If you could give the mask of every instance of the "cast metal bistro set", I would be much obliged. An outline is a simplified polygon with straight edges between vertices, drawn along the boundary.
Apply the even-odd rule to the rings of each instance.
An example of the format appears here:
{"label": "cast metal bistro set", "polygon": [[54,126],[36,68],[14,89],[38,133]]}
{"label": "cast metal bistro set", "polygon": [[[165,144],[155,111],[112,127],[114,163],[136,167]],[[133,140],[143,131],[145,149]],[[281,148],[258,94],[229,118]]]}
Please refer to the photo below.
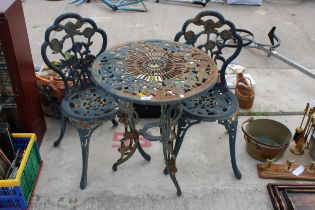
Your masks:
{"label": "cast metal bistro set", "polygon": [[[138,141],[140,135],[151,141],[160,141],[163,146],[163,153],[166,166],[163,172],[170,176],[177,190],[177,195],[181,195],[181,190],[175,176],[176,170],[176,157],[179,151],[186,133],[191,126],[202,121],[216,121],[225,126],[229,134],[230,152],[233,171],[236,177],[240,180],[241,174],[236,165],[235,152],[235,145],[237,125],[238,102],[235,96],[228,89],[225,79],[225,69],[230,62],[237,57],[241,50],[243,40],[236,34],[234,25],[220,14],[213,11],[205,11],[200,13],[195,17],[186,21],[174,41],[156,40],[148,40],[125,43],[105,51],[107,43],[107,37],[105,31],[97,27],[94,21],[88,18],[84,18],[74,13],[63,14],[56,19],[53,25],[46,30],[45,41],[42,47],[42,57],[48,67],[58,73],[65,85],[65,95],[61,105],[61,130],[59,138],[54,142],[55,147],[59,145],[65,133],[67,118],[73,124],[79,133],[82,151],[83,166],[80,186],[83,190],[87,184],[87,175],[89,143],[92,132],[105,121],[111,120],[113,124],[117,126],[116,115],[124,126],[125,132],[121,140],[119,149],[120,157],[112,167],[115,172],[118,166],[126,161],[138,150],[144,159],[150,161],[150,156],[143,149]],[[161,107],[160,119],[155,122],[146,123],[143,128],[137,130],[136,125],[138,114],[134,111],[133,104],[152,105],[157,105]],[[96,34],[102,38],[101,44],[96,45],[101,49],[93,55],[92,50],[93,38]],[[223,49],[232,42],[237,44],[228,58],[223,56]],[[149,130],[155,127],[160,128],[160,135],[156,136],[150,134]],[[194,32],[188,28],[192,25],[199,27],[200,32]],[[56,56],[59,56],[60,63],[56,66]],[[63,35],[56,38],[58,33]]]}

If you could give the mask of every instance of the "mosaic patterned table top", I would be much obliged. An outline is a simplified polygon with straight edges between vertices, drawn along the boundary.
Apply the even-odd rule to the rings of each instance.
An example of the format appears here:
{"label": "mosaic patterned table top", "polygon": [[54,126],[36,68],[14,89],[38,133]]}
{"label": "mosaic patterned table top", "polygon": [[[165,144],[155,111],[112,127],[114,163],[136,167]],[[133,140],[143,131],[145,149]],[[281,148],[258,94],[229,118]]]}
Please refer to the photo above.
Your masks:
{"label": "mosaic patterned table top", "polygon": [[130,42],[115,47],[102,53],[93,63],[92,72],[92,78],[94,82],[108,93],[120,99],[127,101],[141,104],[156,105],[179,103],[187,99],[211,88],[217,80],[218,72],[216,65],[209,55],[202,51],[194,47],[176,42],[157,40],[149,40],[145,41]]}

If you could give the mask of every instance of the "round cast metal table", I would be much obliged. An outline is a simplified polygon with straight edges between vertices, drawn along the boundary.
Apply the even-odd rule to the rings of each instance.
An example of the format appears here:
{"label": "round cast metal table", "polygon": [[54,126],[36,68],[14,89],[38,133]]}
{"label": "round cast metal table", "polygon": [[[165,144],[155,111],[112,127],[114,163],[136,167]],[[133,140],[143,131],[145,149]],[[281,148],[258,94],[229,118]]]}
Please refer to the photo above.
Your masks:
{"label": "round cast metal table", "polygon": [[[125,133],[118,150],[122,155],[113,166],[113,170],[117,171],[117,166],[129,159],[137,149],[146,160],[150,160],[150,156],[142,149],[139,140],[139,135],[143,135],[147,139],[153,141],[160,141],[163,145],[163,152],[167,170],[177,189],[177,194],[181,196],[181,191],[175,176],[177,171],[175,158],[173,153],[174,143],[176,140],[175,127],[182,112],[182,108],[181,103],[188,99],[206,91],[212,87],[217,81],[218,71],[215,62],[204,52],[194,47],[182,43],[160,40],[144,40],[146,41],[129,42],[115,47],[99,55],[93,64],[92,71],[92,79],[94,83],[116,99],[120,109],[119,114],[120,122],[124,124],[125,128]],[[151,105],[161,105],[161,114],[159,122],[147,123],[139,132],[135,126],[135,119],[137,116],[133,109],[133,103]],[[153,127],[160,127],[160,136],[156,136],[150,135],[147,131]]]}

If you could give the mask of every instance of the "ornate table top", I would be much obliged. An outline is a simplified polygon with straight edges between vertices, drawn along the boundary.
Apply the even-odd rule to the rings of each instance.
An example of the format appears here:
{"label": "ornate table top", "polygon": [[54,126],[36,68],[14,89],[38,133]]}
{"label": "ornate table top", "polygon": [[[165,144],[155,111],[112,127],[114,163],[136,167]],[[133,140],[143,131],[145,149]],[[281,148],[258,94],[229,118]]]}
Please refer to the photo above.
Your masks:
{"label": "ornate table top", "polygon": [[140,104],[157,105],[179,103],[212,87],[217,80],[218,72],[216,65],[212,59],[204,52],[194,47],[180,43],[168,41],[156,40],[149,40],[147,41],[130,42],[118,46],[106,51],[97,57],[92,68],[92,78],[95,83],[110,94],[120,99]]}

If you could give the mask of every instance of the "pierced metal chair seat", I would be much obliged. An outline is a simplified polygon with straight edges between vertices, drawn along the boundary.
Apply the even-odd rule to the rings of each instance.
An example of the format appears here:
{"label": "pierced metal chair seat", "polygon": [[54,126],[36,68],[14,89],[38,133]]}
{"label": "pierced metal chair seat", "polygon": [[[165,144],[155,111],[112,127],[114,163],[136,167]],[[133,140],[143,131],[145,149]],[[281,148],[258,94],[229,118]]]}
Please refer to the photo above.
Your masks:
{"label": "pierced metal chair seat", "polygon": [[116,110],[116,104],[113,98],[105,93],[101,90],[96,87],[92,86],[83,90],[75,91],[70,91],[69,96],[62,101],[61,106],[62,112],[66,113],[70,117],[77,120],[82,120],[87,122],[91,121],[91,123],[102,122],[106,120],[111,120],[115,116]]}
{"label": "pierced metal chair seat", "polygon": [[[115,126],[118,124],[115,119],[115,115],[117,110],[113,97],[107,95],[94,85],[91,79],[91,67],[96,56],[105,51],[107,44],[107,36],[105,32],[97,27],[94,21],[88,18],[83,18],[79,15],[74,13],[67,13],[57,17],[53,25],[48,28],[45,33],[45,40],[42,46],[41,51],[42,57],[47,66],[58,74],[64,82],[65,90],[65,95],[61,104],[61,129],[59,137],[54,143],[54,146],[58,146],[64,135],[66,127],[67,119],[72,123],[78,132],[81,144],[83,165],[80,186],[82,190],[87,186],[87,175],[89,146],[90,138],[94,130],[100,126],[105,121],[111,120]],[[91,45],[97,41],[102,41],[98,46],[99,50],[93,50],[97,52],[93,55]]]}
{"label": "pierced metal chair seat", "polygon": [[[238,122],[237,117],[239,104],[237,99],[233,93],[228,88],[225,77],[225,71],[229,63],[237,57],[241,51],[242,47],[242,39],[236,32],[234,24],[223,17],[220,13],[213,11],[203,11],[193,18],[185,21],[181,31],[177,33],[174,40],[179,42],[182,38],[186,44],[192,45],[204,51],[217,63],[218,67],[221,63],[219,74],[218,82],[206,93],[191,99],[183,103],[183,114],[179,120],[178,123],[176,142],[174,150],[175,157],[177,156],[183,141],[186,133],[191,126],[204,121],[210,122],[213,121],[218,121],[218,123],[224,125],[229,134],[230,154],[233,171],[236,178],[241,179],[242,176],[236,164],[235,151],[235,147],[237,127]],[[229,48],[232,42],[235,48]],[[164,173],[167,174],[168,172],[165,168]]]}
{"label": "pierced metal chair seat", "polygon": [[193,119],[195,118],[204,121],[212,122],[218,120],[225,120],[230,118],[230,116],[235,116],[238,112],[238,105],[239,107],[238,101],[235,95],[231,91],[227,89],[223,89],[220,85],[217,84],[207,92],[197,97],[184,102],[183,105],[183,111],[186,116]]}

